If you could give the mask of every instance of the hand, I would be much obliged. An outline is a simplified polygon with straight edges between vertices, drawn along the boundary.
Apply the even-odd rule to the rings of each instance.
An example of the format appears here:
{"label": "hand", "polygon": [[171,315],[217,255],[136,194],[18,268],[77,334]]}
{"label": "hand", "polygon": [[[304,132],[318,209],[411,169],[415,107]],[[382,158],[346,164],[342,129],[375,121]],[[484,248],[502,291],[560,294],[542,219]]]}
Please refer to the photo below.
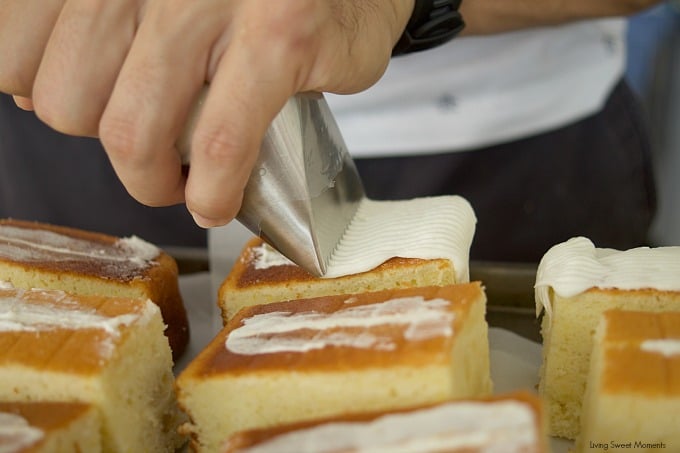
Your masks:
{"label": "hand", "polygon": [[[0,13],[0,53],[12,56],[0,67],[0,90],[11,93],[22,108],[34,108],[37,115],[50,126],[67,134],[99,136],[119,177],[131,195],[144,204],[158,206],[185,202],[199,225],[209,227],[227,223],[237,214],[245,187],[267,127],[289,97],[302,90],[350,93],[365,89],[377,81],[387,66],[392,48],[404,28],[413,7],[413,0],[146,0],[17,0],[4,3]],[[211,86],[192,138],[192,160],[189,172],[183,172],[176,146],[198,91],[206,82]]]}

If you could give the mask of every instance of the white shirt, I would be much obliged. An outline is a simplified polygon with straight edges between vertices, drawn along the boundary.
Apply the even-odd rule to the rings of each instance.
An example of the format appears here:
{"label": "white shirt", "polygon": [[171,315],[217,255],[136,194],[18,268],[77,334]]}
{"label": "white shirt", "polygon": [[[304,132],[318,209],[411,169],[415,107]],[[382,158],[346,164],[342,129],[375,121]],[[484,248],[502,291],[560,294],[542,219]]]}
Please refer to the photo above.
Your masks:
{"label": "white shirt", "polygon": [[454,150],[467,150],[509,141],[547,131],[581,119],[601,109],[610,91],[623,75],[625,59],[625,19],[616,18],[593,20],[482,37],[461,37],[434,49],[393,58],[383,78],[367,91],[351,96],[326,95],[351,153],[357,157],[446,152]]}

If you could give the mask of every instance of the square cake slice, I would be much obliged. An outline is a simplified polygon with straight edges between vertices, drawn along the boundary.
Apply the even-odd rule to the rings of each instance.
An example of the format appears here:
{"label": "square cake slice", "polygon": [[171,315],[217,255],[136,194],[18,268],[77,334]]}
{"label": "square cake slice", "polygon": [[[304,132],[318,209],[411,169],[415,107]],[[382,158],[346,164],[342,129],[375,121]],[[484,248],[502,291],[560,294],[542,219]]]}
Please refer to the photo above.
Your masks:
{"label": "square cake slice", "polygon": [[492,451],[508,453],[541,453],[547,451],[547,440],[539,397],[526,391],[486,398],[459,400],[394,411],[359,414],[346,414],[331,418],[264,429],[239,432],[227,441],[222,452],[227,453],[278,453],[285,452],[308,453],[332,453],[342,451],[416,452],[423,453],[478,453]]}
{"label": "square cake slice", "polygon": [[76,402],[89,403],[97,409],[101,419],[104,452],[154,451],[174,451],[182,442],[176,431],[181,420],[174,393],[171,353],[158,306],[148,300],[71,295],[59,290],[0,290],[0,402]]}
{"label": "square cake slice", "polygon": [[218,299],[224,325],[242,308],[269,303],[332,295],[351,294],[384,290],[392,288],[405,288],[425,286],[442,286],[456,283],[454,268],[451,261],[444,259],[392,258],[371,271],[335,278],[316,278],[288,260],[258,237],[254,237],[246,245],[240,257],[219,289]]}
{"label": "square cake slice", "polygon": [[543,352],[539,391],[545,402],[551,435],[575,439],[581,426],[579,421],[593,344],[593,335],[603,312],[610,309],[619,309],[645,311],[659,311],[680,310],[680,247],[637,248],[624,251],[597,248],[586,238],[578,237],[552,247],[543,257],[537,270],[536,291],[537,312],[545,311],[542,322]]}
{"label": "square cake slice", "polygon": [[579,451],[606,451],[619,449],[627,451],[680,451],[680,312],[643,312],[612,310],[605,313],[596,332],[581,420],[581,432],[577,443]]}
{"label": "square cake slice", "polygon": [[67,227],[9,219],[0,219],[0,282],[5,281],[17,288],[29,289],[36,288],[63,290],[75,294],[149,299],[159,306],[166,326],[166,333],[175,359],[181,356],[189,341],[189,329],[188,320],[179,289],[177,263],[172,257],[154,245],[134,236],[123,238]]}
{"label": "square cake slice", "polygon": [[491,392],[489,361],[488,327],[485,320],[486,298],[479,282],[457,285],[390,290],[353,295],[331,296],[254,306],[241,310],[181,374],[176,381],[180,404],[190,419],[186,427],[198,452],[215,452],[230,434],[244,429],[262,428],[345,413],[386,410],[440,402],[457,398],[485,396]]}
{"label": "square cake slice", "polygon": [[388,289],[452,284],[469,282],[469,252],[475,229],[476,218],[470,204],[460,196],[444,196],[395,201],[363,200],[356,215],[334,252],[328,266],[328,271],[323,278],[314,277],[256,238],[247,243],[239,258],[219,289],[218,301],[225,323],[243,307],[281,301],[340,294],[351,294]]}
{"label": "square cake slice", "polygon": [[8,403],[0,402],[0,452],[7,453],[56,453],[77,452],[98,453],[102,451],[99,419],[95,408],[87,404],[75,403],[41,402],[21,403]]}

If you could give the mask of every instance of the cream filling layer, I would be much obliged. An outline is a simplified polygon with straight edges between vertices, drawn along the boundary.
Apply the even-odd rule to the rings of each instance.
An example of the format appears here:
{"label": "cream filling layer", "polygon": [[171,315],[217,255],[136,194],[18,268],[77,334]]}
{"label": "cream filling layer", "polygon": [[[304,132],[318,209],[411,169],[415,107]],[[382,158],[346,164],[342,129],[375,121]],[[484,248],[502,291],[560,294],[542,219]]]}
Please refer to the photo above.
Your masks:
{"label": "cream filling layer", "polygon": [[[364,199],[360,202],[358,210],[329,260],[325,278],[338,277],[368,271],[394,257],[430,259],[447,259],[452,262],[456,273],[456,283],[469,282],[469,253],[476,226],[476,217],[470,204],[461,196],[438,196],[395,201],[380,201]],[[274,266],[291,264],[291,262],[267,246],[257,251],[255,267],[260,269]]]}
{"label": "cream filling layer", "polygon": [[451,304],[445,299],[426,300],[422,297],[409,297],[389,300],[381,303],[352,306],[330,313],[322,313],[311,311],[298,313],[284,312],[276,312],[261,314],[243,320],[243,325],[233,330],[226,339],[225,346],[229,351],[239,354],[249,355],[284,352],[301,352],[335,346],[365,349],[394,350],[396,346],[395,339],[370,328],[388,325],[402,325],[403,338],[410,341],[420,341],[453,334],[452,323],[455,315],[446,308]]}
{"label": "cream filling layer", "polygon": [[416,451],[447,451],[464,448],[488,452],[511,452],[530,451],[539,442],[533,413],[526,405],[512,401],[502,401],[492,403],[458,402],[407,413],[399,413],[386,415],[369,422],[345,422],[329,423],[280,435],[258,445],[241,450],[245,453],[271,453],[284,451],[309,452],[325,452],[348,451],[360,453],[408,453]]}
{"label": "cream filling layer", "polygon": [[535,285],[535,295],[537,315],[545,308],[547,314],[551,316],[550,289],[562,297],[572,297],[591,288],[615,288],[627,290],[650,288],[666,291],[680,291],[680,247],[660,247],[656,248],[642,247],[622,251],[604,248],[596,248],[588,238],[576,237],[554,246],[546,252],[538,266]]}

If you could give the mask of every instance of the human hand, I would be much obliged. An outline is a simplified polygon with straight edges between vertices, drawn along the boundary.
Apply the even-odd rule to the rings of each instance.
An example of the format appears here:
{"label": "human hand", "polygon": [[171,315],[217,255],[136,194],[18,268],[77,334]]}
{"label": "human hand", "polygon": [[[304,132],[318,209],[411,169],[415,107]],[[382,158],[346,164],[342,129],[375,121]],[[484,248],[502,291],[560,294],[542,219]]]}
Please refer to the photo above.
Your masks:
{"label": "human hand", "polygon": [[[199,226],[210,227],[227,223],[236,215],[265,130],[290,96],[303,91],[350,93],[365,89],[377,81],[387,66],[392,48],[404,28],[413,7],[413,0],[193,0],[19,0],[5,3],[0,11],[0,51],[4,58],[0,71],[0,90],[14,95],[18,105],[33,110],[44,122],[63,133],[99,137],[121,181],[133,197],[151,207],[185,202]],[[211,86],[192,136],[191,170],[183,172],[176,146],[195,98],[205,83]]]}

